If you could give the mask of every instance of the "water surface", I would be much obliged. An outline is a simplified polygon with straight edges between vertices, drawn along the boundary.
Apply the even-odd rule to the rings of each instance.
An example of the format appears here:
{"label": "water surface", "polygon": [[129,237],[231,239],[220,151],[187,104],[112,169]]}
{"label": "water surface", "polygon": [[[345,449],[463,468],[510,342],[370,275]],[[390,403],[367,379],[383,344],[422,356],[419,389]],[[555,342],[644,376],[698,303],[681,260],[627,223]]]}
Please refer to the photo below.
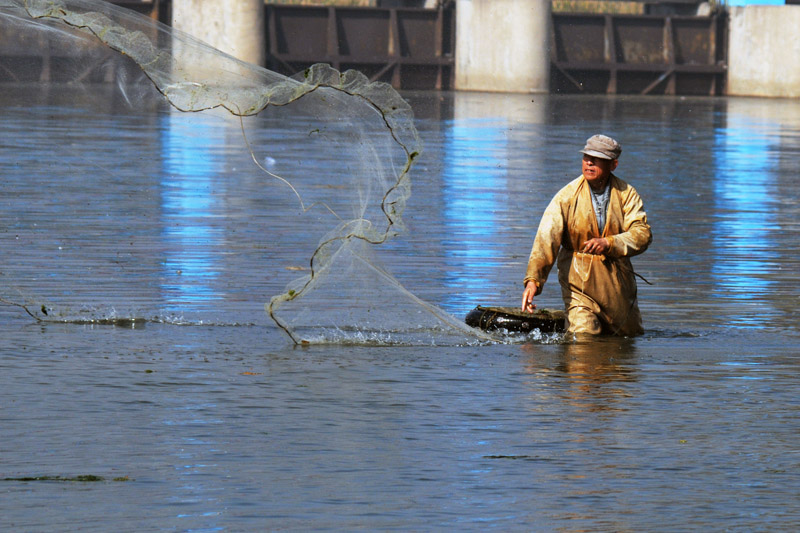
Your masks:
{"label": "water surface", "polygon": [[[201,116],[188,131],[161,107],[133,114],[120,102],[83,104],[53,95],[38,95],[35,106],[7,96],[1,112],[3,294],[74,317],[124,316],[158,319],[130,327],[36,322],[18,307],[1,306],[0,511],[9,529],[28,531],[189,530],[614,530],[792,530],[800,526],[799,489],[797,304],[800,288],[796,155],[800,152],[800,103],[779,100],[598,97],[409,93],[426,149],[413,173],[413,193],[405,216],[410,230],[379,252],[384,265],[416,295],[460,318],[476,304],[516,304],[537,221],[554,192],[580,172],[580,149],[588,135],[603,131],[624,144],[618,173],[643,196],[654,235],[653,246],[633,264],[653,285],[639,284],[646,335],[635,339],[605,339],[579,344],[540,343],[414,346],[294,346],[265,313],[262,305],[296,275],[319,236],[289,222],[298,209],[284,190],[255,171],[236,134]],[[277,150],[273,159],[304,157],[312,165],[338,158],[337,153],[293,153]],[[553,275],[538,305],[561,306]],[[281,138],[279,122],[264,119],[260,135]],[[85,475],[100,476],[102,482],[67,481]],[[318,190],[331,186],[320,171]]]}

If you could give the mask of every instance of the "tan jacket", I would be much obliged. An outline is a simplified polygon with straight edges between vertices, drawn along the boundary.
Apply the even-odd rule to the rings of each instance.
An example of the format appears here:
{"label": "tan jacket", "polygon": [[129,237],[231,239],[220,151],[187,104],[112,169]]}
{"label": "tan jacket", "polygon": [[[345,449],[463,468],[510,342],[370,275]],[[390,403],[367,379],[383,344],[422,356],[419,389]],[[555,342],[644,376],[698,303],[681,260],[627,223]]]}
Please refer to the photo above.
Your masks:
{"label": "tan jacket", "polygon": [[[631,185],[611,174],[611,190],[606,217],[606,226],[601,234],[598,228],[590,194],[590,186],[582,175],[561,189],[547,207],[540,223],[530,256],[524,282],[535,281],[539,295],[554,263],[558,262],[559,278],[564,302],[568,312],[575,307],[585,307],[599,318],[609,333],[633,335],[643,332],[638,307],[636,281],[629,258],[645,251],[651,242],[652,236],[641,198]],[[612,243],[606,257],[575,252],[583,247],[585,241],[600,236],[608,238]]]}

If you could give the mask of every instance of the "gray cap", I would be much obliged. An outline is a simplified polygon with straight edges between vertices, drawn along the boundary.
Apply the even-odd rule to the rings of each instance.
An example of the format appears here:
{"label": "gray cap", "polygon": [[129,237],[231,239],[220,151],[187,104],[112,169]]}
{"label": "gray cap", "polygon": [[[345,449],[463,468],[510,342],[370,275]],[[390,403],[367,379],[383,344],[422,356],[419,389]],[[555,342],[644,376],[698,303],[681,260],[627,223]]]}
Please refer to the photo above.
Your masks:
{"label": "gray cap", "polygon": [[585,146],[581,152],[588,155],[604,159],[613,160],[618,159],[621,153],[621,146],[616,140],[604,135],[597,134],[588,139]]}

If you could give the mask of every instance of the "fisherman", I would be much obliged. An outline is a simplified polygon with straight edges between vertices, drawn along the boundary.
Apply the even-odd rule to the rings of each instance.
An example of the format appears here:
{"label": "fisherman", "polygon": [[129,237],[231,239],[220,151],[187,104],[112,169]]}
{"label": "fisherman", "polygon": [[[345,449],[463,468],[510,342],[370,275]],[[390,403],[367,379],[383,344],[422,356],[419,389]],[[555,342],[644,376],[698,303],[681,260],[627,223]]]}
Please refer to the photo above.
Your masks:
{"label": "fisherman", "polygon": [[568,316],[568,333],[593,335],[606,334],[629,336],[644,333],[637,301],[637,287],[630,258],[645,251],[653,239],[641,198],[633,187],[613,174],[622,149],[617,141],[605,135],[594,135],[588,139],[583,150],[582,175],[565,186],[554,197],[543,214],[531,251],[524,281],[525,287],[522,298],[522,311],[534,312],[533,297],[540,294],[553,264],[557,262],[562,295]]}

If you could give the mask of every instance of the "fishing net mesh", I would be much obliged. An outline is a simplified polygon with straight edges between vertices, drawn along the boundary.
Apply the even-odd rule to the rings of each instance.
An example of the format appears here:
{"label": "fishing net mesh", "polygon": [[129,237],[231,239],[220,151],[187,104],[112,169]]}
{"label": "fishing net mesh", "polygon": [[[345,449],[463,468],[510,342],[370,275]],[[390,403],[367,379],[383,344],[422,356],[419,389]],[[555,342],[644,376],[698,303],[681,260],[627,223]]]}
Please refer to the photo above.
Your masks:
{"label": "fishing net mesh", "polygon": [[[403,230],[402,215],[410,194],[410,169],[421,150],[410,107],[389,85],[371,82],[356,71],[339,72],[325,65],[316,65],[291,78],[237,60],[149,18],[98,0],[0,0],[1,80],[18,91],[7,91],[5,136],[14,138],[0,155],[15,170],[9,174],[5,216],[17,242],[7,248],[2,298],[6,304],[23,307],[34,319],[101,322],[110,318],[182,320],[201,307],[224,309],[224,300],[257,300],[263,286],[281,282],[286,287],[266,296],[266,314],[295,342],[458,342],[486,338],[403,288],[377,257],[380,246]],[[162,137],[156,148],[167,161],[156,164],[141,153],[131,156],[131,143],[143,151],[154,150],[146,136],[119,145],[155,119]],[[219,289],[225,274],[203,265],[212,259],[230,265],[226,291]],[[57,139],[46,126],[55,114],[75,113],[74,120],[58,121]],[[114,102],[115,117],[93,112],[101,102]],[[14,130],[14,114],[26,118],[25,126]],[[252,194],[235,194],[237,189],[250,187]],[[156,212],[159,224],[144,224]],[[213,187],[213,195],[196,193]]]}

